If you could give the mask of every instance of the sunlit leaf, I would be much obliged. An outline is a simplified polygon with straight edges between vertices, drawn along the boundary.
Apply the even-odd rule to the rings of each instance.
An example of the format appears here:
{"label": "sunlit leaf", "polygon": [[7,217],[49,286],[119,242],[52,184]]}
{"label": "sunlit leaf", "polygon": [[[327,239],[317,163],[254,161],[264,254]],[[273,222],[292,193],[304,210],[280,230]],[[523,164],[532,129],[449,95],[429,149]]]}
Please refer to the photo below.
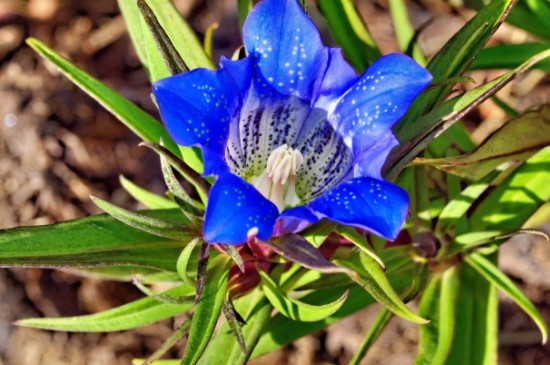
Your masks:
{"label": "sunlit leaf", "polygon": [[530,301],[504,273],[499,270],[497,266],[480,254],[473,251],[470,255],[465,257],[466,262],[471,266],[479,273],[489,281],[496,286],[514,300],[533,320],[541,332],[542,336],[542,344],[546,343],[548,336],[548,329],[546,324],[541,315]]}
{"label": "sunlit leaf", "polygon": [[[188,304],[181,305],[165,304],[151,298],[143,298],[116,308],[95,314],[81,316],[57,318],[34,318],[19,320],[15,324],[22,326],[32,327],[53,330],[73,332],[103,332],[124,330],[139,327],[165,319],[190,310],[194,307],[191,300]],[[193,294],[195,288],[183,285],[164,292],[163,295],[172,295],[185,296]]]}
{"label": "sunlit leaf", "polygon": [[195,308],[194,318],[190,329],[189,336],[184,355],[181,364],[185,365],[197,363],[210,340],[221,312],[222,307],[226,292],[226,286],[227,282],[229,261],[226,256],[221,255],[214,259],[209,261],[203,290],[198,303]]}
{"label": "sunlit leaf", "polygon": [[511,160],[522,162],[541,149],[550,145],[550,106],[544,106],[536,110],[527,112],[521,116],[505,124],[490,136],[472,152],[461,156],[437,159],[416,158],[413,162],[419,164],[426,164],[450,173],[475,180],[479,180],[500,165]]}
{"label": "sunlit leaf", "polygon": [[279,289],[274,281],[264,272],[258,269],[262,282],[262,287],[264,292],[272,305],[281,313],[287,317],[297,321],[308,322],[319,321],[331,315],[341,308],[348,296],[348,290],[338,299],[328,304],[320,305],[313,305],[305,303],[290,297]]}
{"label": "sunlit leaf", "polygon": [[160,196],[140,187],[121,175],[119,179],[122,186],[133,198],[142,203],[146,206],[151,209],[166,209],[177,208],[177,204],[170,200],[164,197]]}
{"label": "sunlit leaf", "polygon": [[338,43],[353,66],[361,73],[373,62],[382,56],[370,33],[356,9],[353,0],[319,0],[318,5],[327,21],[329,27]]}
{"label": "sunlit leaf", "polygon": [[448,357],[450,351],[454,336],[456,324],[455,322],[457,299],[459,285],[457,267],[451,267],[442,272],[432,275],[421,297],[418,313],[432,322],[419,327],[420,331],[419,350],[415,363],[417,365],[429,364],[434,365],[443,365]]}

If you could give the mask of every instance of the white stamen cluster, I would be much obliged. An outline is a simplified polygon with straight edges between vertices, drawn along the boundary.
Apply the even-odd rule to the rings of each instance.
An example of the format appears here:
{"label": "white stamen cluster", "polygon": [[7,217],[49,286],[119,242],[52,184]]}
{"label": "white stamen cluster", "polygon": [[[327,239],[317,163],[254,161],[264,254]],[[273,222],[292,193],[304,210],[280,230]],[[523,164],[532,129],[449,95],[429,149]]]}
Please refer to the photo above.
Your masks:
{"label": "white stamen cluster", "polygon": [[303,157],[300,151],[292,149],[285,144],[283,144],[272,151],[268,157],[266,169],[258,176],[252,179],[253,184],[263,196],[272,201],[278,208],[281,212],[285,207],[297,205],[300,201],[296,194],[295,187],[295,177],[303,162]]}

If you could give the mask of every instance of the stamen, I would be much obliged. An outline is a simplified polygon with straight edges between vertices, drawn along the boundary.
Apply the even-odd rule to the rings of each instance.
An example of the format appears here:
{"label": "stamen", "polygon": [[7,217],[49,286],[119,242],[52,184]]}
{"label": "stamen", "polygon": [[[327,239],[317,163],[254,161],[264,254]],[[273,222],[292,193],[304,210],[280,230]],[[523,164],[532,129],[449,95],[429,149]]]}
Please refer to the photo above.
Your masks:
{"label": "stamen", "polygon": [[292,149],[285,144],[283,144],[272,151],[268,157],[266,169],[258,176],[252,178],[252,183],[262,195],[273,202],[281,212],[286,206],[293,206],[299,204],[300,200],[296,194],[295,187],[295,176],[303,162],[303,157],[300,151]]}

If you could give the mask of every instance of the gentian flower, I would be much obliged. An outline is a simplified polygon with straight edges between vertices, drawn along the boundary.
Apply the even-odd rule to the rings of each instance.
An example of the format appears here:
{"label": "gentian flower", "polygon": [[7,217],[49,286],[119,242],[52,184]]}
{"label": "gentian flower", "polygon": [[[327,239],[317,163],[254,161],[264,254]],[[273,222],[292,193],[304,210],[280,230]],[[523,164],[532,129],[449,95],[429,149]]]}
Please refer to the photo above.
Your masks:
{"label": "gentian flower", "polygon": [[376,60],[360,78],[343,57],[340,49],[328,48],[323,45],[318,30],[295,0],[262,0],[250,13],[244,25],[243,36],[248,56],[235,62],[222,58],[219,70],[198,69],[161,80],[154,84],[154,93],[167,129],[177,143],[184,146],[198,146],[202,152],[205,176],[215,176],[215,182],[210,191],[205,215],[204,238],[209,243],[240,244],[253,237],[267,241],[272,235],[297,231],[323,218],[366,230],[391,240],[399,232],[408,211],[408,195],[399,187],[382,179],[381,169],[389,153],[398,143],[390,129],[404,114],[412,101],[431,81],[431,75],[406,55],[391,54]]}

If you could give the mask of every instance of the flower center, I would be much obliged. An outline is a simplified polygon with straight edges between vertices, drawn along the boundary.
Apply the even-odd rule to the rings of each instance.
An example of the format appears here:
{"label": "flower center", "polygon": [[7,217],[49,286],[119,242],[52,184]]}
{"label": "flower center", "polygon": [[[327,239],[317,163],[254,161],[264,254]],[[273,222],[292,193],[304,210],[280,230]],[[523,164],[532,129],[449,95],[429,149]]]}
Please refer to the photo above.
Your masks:
{"label": "flower center", "polygon": [[288,147],[287,144],[283,144],[272,151],[268,157],[266,169],[258,176],[252,177],[252,183],[257,190],[265,197],[271,201],[278,207],[281,212],[285,207],[298,205],[301,202],[296,193],[295,186],[295,176],[303,162],[303,157],[300,151]]}

